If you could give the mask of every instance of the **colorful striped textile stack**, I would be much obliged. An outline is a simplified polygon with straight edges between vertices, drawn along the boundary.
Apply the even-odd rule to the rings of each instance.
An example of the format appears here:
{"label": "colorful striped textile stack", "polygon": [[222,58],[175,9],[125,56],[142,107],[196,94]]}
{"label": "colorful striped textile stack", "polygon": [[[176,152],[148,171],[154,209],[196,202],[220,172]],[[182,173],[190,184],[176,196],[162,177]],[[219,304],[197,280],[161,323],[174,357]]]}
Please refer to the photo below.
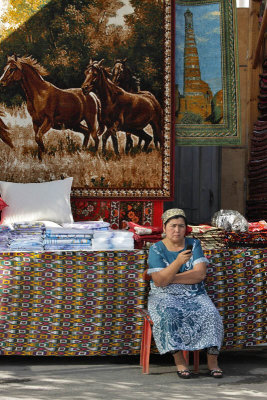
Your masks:
{"label": "colorful striped textile stack", "polygon": [[191,233],[187,237],[192,237],[197,239],[200,240],[201,244],[203,250],[210,250],[221,249],[225,248],[225,230],[220,228],[207,225],[201,225],[195,226],[189,225],[192,229]]}
{"label": "colorful striped textile stack", "polygon": [[254,124],[254,128],[251,137],[250,160],[248,165],[249,191],[249,198],[247,202],[247,217],[249,221],[257,221],[263,219],[267,219],[267,58],[264,59],[263,66],[263,72],[260,76],[260,91],[258,107],[259,111],[261,114],[258,118],[257,122]]}
{"label": "colorful striped textile stack", "polygon": [[249,223],[248,232],[226,232],[226,237],[225,241],[226,243],[226,247],[233,248],[242,248],[246,247],[253,248],[267,248],[267,223],[265,220],[261,220],[261,221]]}
{"label": "colorful striped textile stack", "polygon": [[224,247],[231,248],[267,248],[267,230],[259,232],[225,232],[225,240],[226,246]]}

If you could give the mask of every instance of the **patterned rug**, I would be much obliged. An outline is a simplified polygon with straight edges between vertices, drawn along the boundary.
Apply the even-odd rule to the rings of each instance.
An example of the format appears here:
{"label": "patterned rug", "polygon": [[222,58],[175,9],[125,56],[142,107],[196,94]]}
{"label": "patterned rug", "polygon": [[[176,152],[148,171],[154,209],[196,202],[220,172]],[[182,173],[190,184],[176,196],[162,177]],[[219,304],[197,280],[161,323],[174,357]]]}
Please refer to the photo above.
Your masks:
{"label": "patterned rug", "polygon": [[1,288],[0,299],[1,304],[0,323],[0,350],[3,355],[72,356],[139,354],[142,331],[142,319],[136,316],[135,307],[143,308],[145,301],[146,285],[142,278],[142,272],[145,268],[146,258],[145,251],[135,251],[81,252],[26,253],[0,253],[0,284]]}
{"label": "patterned rug", "polygon": [[244,249],[237,249],[206,251],[204,252],[205,256],[209,259],[210,263],[207,269],[206,287],[209,295],[215,304],[223,318],[224,326],[224,338],[223,349],[238,348],[244,348],[254,346],[258,344],[266,342],[266,318],[264,318],[262,313],[266,313],[266,307],[267,295],[264,289],[264,285],[266,281],[267,267],[266,259],[267,255],[267,249],[252,249],[248,248]]}
{"label": "patterned rug", "polygon": [[175,117],[176,143],[180,145],[231,145],[240,143],[239,98],[239,78],[238,71],[235,0],[220,0],[216,1],[204,0],[175,0],[175,9],[176,28],[175,35],[175,63],[176,75],[175,84],[176,108]]}
{"label": "patterned rug", "polygon": [[72,198],[71,201],[73,216],[75,221],[92,220],[97,220],[102,219],[105,221],[110,222],[112,229],[121,229],[126,227],[128,220],[142,225],[161,225],[161,217],[163,210],[163,201],[124,201],[100,200],[92,201],[91,199],[81,198]]}

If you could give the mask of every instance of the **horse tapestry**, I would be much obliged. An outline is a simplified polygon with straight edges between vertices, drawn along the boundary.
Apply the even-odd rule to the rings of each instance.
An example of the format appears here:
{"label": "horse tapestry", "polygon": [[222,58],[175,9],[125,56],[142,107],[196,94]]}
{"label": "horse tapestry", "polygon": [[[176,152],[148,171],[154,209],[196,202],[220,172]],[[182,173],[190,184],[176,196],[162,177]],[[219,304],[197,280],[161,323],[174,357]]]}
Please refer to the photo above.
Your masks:
{"label": "horse tapestry", "polygon": [[175,6],[175,127],[176,143],[180,145],[234,145],[240,144],[239,85],[238,62],[236,31],[235,0],[176,0]]}
{"label": "horse tapestry", "polygon": [[170,200],[173,195],[174,114],[172,110],[174,102],[174,47],[172,39],[174,30],[174,0],[79,0],[9,0],[1,12],[0,32],[2,40],[0,51],[0,153],[1,161],[0,180],[18,182],[41,182],[73,176],[72,196],[88,198]]}

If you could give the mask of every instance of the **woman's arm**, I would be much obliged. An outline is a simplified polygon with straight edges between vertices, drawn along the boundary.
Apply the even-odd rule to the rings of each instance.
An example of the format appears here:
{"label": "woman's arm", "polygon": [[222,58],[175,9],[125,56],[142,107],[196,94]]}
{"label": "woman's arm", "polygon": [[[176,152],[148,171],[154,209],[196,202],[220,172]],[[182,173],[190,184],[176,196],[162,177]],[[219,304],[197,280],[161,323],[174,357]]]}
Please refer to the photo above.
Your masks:
{"label": "woman's arm", "polygon": [[202,262],[197,264],[191,270],[185,271],[175,275],[171,283],[190,284],[195,284],[200,282],[204,280],[206,276],[206,262]]}
{"label": "woman's arm", "polygon": [[174,283],[173,280],[183,264],[185,264],[190,258],[192,254],[190,250],[184,250],[186,251],[181,252],[173,262],[163,269],[159,271],[155,272],[151,274],[153,281],[156,286],[162,287],[166,286],[171,283]]}

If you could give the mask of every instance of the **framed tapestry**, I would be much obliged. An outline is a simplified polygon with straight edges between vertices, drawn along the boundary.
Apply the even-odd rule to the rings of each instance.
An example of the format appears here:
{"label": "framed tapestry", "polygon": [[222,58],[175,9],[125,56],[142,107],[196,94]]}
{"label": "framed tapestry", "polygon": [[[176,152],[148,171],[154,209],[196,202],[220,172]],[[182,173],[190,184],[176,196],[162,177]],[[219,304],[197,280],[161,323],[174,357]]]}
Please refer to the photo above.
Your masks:
{"label": "framed tapestry", "polygon": [[236,21],[236,9],[234,0],[175,0],[175,104],[175,127],[176,143],[180,145],[240,145],[239,84]]}
{"label": "framed tapestry", "polygon": [[40,182],[58,179],[69,176],[73,177],[73,196],[85,198],[169,200],[173,197],[174,95],[174,47],[172,39],[174,35],[174,0],[80,0],[10,0],[1,11],[0,32],[1,36],[0,59],[0,155],[1,161],[0,180],[18,182]]}

